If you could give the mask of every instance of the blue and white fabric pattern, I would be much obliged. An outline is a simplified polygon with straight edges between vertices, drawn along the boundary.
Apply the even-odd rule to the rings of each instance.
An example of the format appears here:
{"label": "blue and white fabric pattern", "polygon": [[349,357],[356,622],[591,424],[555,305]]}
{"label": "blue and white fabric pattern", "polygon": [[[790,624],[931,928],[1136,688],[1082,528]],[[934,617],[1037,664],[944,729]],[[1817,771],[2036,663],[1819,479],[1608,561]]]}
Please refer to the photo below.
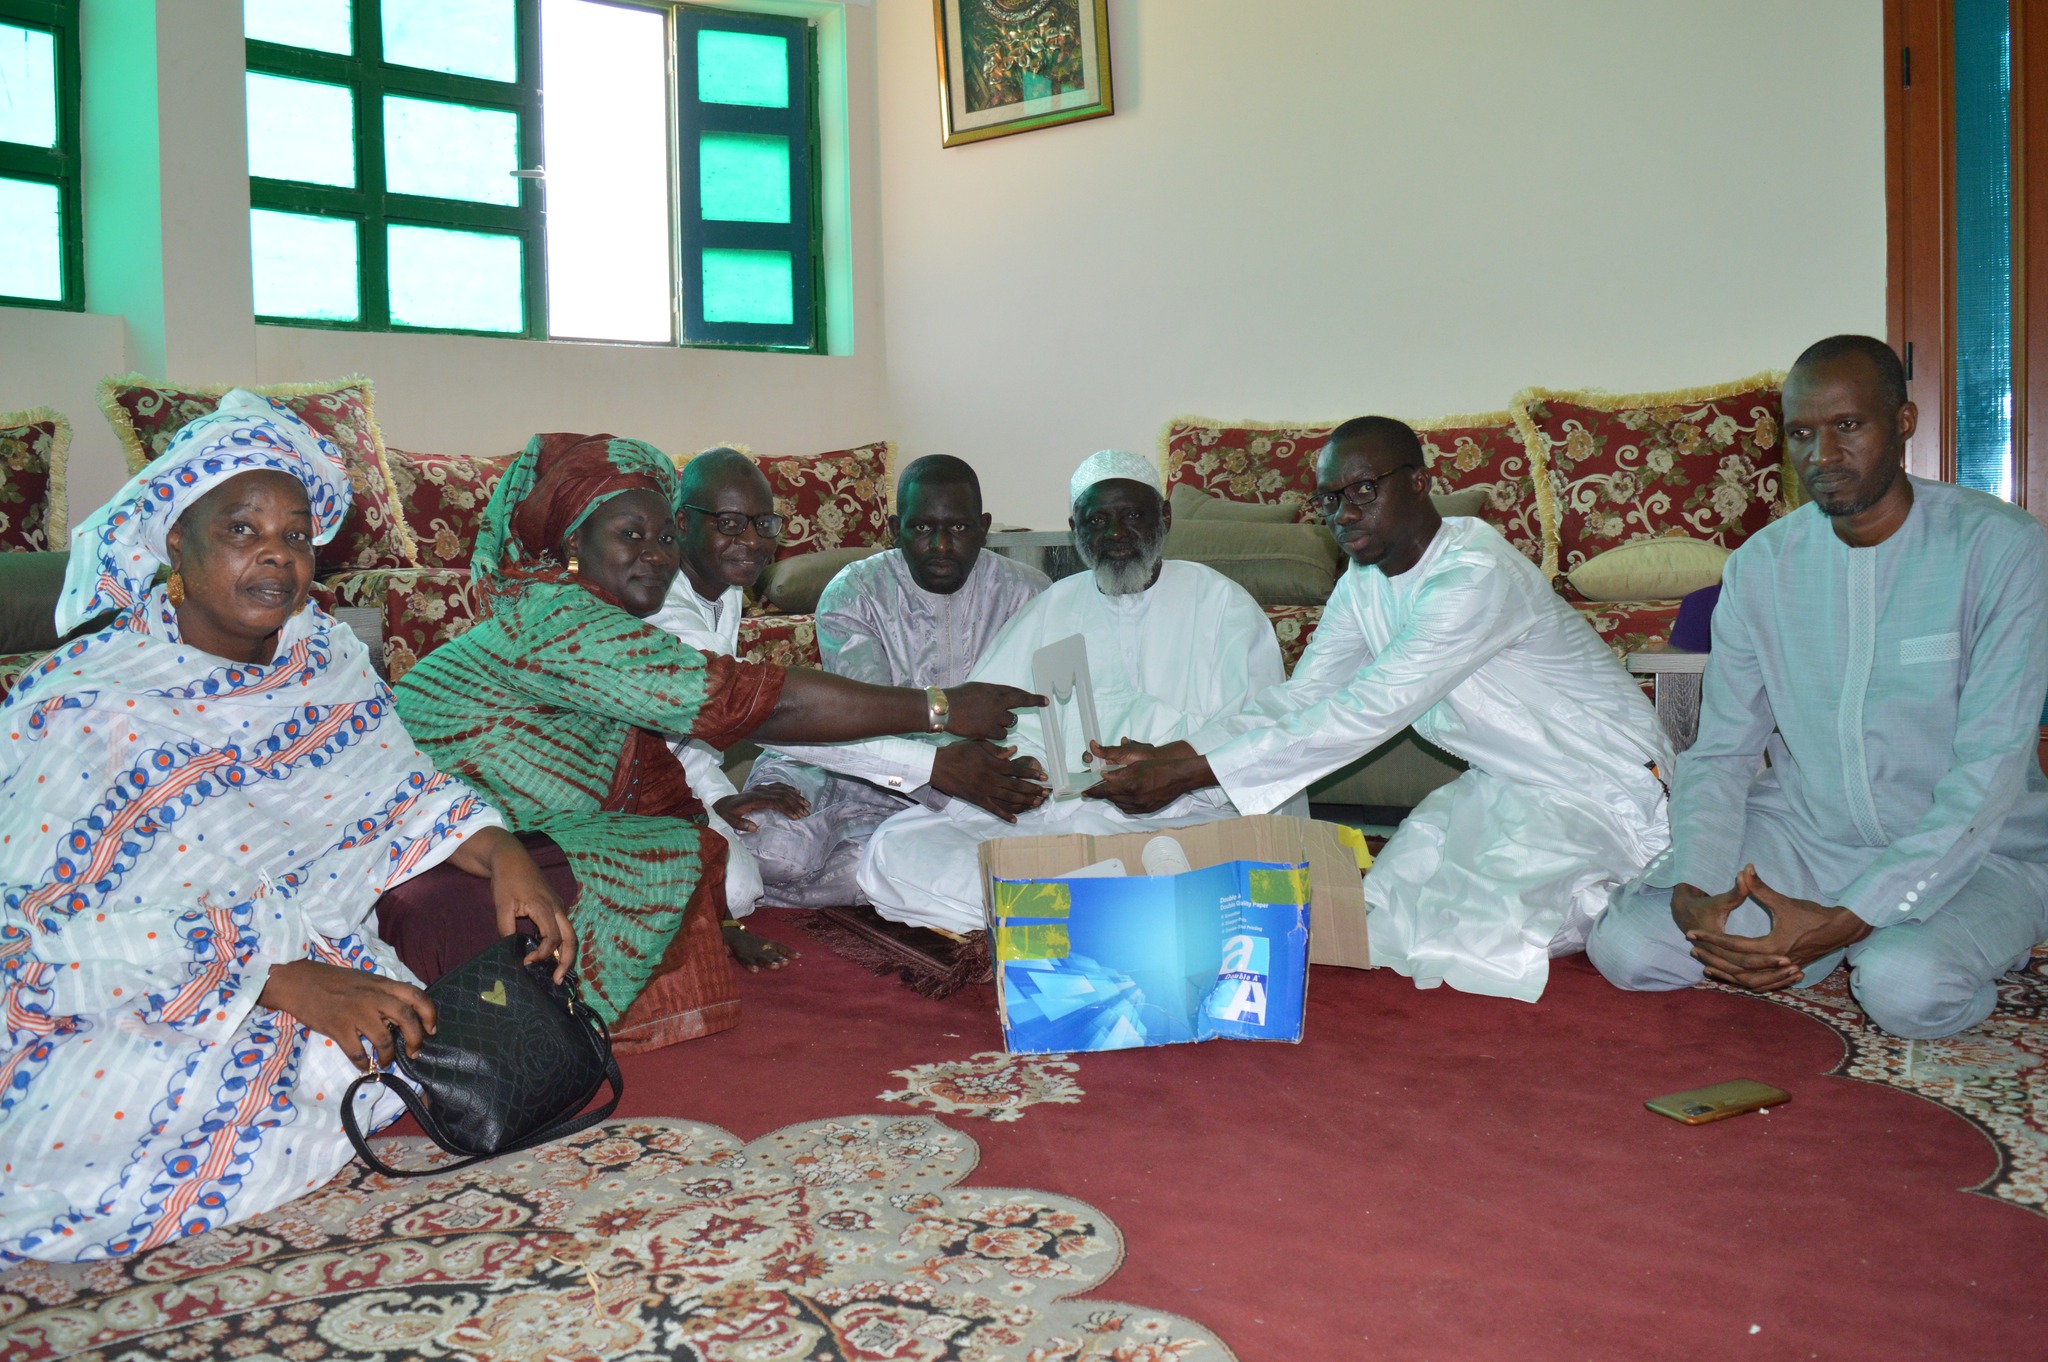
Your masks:
{"label": "blue and white fabric pattern", "polygon": [[339,529],[349,510],[352,492],[342,452],[281,405],[241,388],[224,394],[217,409],[182,428],[162,455],[134,476],[111,500],[73,529],[64,590],[55,612],[58,631],[64,634],[104,611],[128,609],[147,592],[160,568],[168,564],[167,534],[184,509],[227,479],[253,470],[275,470],[294,476],[305,486],[312,512],[315,544],[326,544]]}
{"label": "blue and white fabric pattern", "polygon": [[[400,725],[394,701],[355,634],[309,603],[286,623],[271,663],[234,664],[187,646],[160,585],[98,633],[65,645],[26,675],[0,705],[0,1209],[0,1264],[24,1257],[71,1261],[125,1255],[265,1211],[324,1182],[352,1156],[338,1116],[353,1067],[336,1044],[259,1001],[273,965],[310,959],[412,981],[368,920],[378,894],[445,859],[464,838],[501,821],[466,785],[437,772]],[[238,469],[285,466],[267,453],[234,454]],[[398,1114],[388,1097],[363,1114],[380,1126]],[[315,497],[316,508],[346,504],[339,492]]]}

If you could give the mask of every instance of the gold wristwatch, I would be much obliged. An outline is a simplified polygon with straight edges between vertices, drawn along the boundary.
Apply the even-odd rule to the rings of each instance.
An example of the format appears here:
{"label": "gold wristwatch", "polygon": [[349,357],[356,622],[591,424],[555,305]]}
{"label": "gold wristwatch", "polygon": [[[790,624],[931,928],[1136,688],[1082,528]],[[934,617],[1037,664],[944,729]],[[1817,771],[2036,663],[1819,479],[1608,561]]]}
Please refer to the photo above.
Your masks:
{"label": "gold wristwatch", "polygon": [[929,686],[924,689],[927,697],[929,732],[938,733],[946,730],[949,716],[949,699],[945,691],[937,686]]}

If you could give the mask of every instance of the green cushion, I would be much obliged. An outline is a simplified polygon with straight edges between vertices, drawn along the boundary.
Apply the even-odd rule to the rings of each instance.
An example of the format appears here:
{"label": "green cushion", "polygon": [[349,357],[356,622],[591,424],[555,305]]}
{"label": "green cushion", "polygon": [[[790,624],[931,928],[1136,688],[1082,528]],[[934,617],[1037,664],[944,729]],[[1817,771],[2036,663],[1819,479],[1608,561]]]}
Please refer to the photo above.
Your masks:
{"label": "green cushion", "polygon": [[0,655],[49,651],[56,648],[59,638],[54,621],[54,611],[62,590],[69,555],[64,552],[0,552]]}
{"label": "green cushion", "polygon": [[1640,539],[1598,554],[1567,575],[1568,582],[1588,601],[1678,600],[1692,592],[1718,584],[1731,551],[1708,541],[1676,536]]}
{"label": "green cushion", "polygon": [[1182,485],[1172,488],[1169,503],[1175,521],[1198,520],[1283,525],[1295,523],[1300,510],[1299,500],[1276,503],[1250,503],[1227,500],[1191,486]]}
{"label": "green cushion", "polygon": [[1330,594],[1343,558],[1328,530],[1322,526],[1254,524],[1198,520],[1187,524],[1176,520],[1165,540],[1165,557],[1203,563],[1232,579],[1264,606],[1324,604]]}
{"label": "green cushion", "polygon": [[840,570],[851,563],[887,550],[873,547],[831,549],[802,554],[775,561],[764,572],[754,588],[754,596],[786,614],[812,614],[825,587]]}
{"label": "green cushion", "polygon": [[1442,494],[1431,493],[1431,500],[1440,516],[1451,517],[1455,516],[1477,518],[1490,505],[1489,492],[1486,487],[1476,487]]}

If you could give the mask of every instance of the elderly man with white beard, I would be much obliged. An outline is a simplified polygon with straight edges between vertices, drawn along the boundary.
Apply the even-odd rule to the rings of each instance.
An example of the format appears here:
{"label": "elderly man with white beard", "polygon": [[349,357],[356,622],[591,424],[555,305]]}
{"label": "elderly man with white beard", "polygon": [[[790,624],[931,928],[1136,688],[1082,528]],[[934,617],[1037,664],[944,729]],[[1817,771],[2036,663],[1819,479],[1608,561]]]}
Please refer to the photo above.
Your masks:
{"label": "elderly man with white beard", "polygon": [[[1170,743],[1236,713],[1285,676],[1276,638],[1260,607],[1243,589],[1206,565],[1162,559],[1171,516],[1155,466],[1138,454],[1106,449],[1083,462],[1070,481],[1070,526],[1077,551],[1089,571],[1056,582],[1018,613],[972,670],[974,681],[1006,680],[1031,690],[1033,654],[1078,632],[1085,640],[1096,713],[1104,734],[1147,743]],[[985,927],[978,849],[983,840],[1020,835],[1111,834],[1183,826],[1238,814],[1223,791],[1210,789],[1185,796],[1152,813],[1135,817],[1096,800],[1056,799],[1010,823],[956,800],[944,810],[913,808],[892,816],[875,832],[858,871],[858,884],[883,918],[963,934]],[[1011,737],[1021,756],[1045,763],[1046,730],[1040,712],[1023,713]],[[1081,770],[1087,755],[1083,734],[1065,733],[1064,764],[1069,772]]]}

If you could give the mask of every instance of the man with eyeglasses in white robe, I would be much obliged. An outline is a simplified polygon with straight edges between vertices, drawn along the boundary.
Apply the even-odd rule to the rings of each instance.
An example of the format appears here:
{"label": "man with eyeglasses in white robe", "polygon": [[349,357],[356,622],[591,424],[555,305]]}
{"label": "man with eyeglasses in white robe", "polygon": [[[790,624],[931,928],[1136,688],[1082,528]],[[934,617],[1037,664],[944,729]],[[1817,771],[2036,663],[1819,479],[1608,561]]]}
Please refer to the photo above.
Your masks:
{"label": "man with eyeglasses in white robe", "polygon": [[[1260,607],[1245,590],[1204,564],[1163,559],[1164,541],[1171,519],[1156,466],[1138,454],[1108,449],[1086,459],[1070,480],[1071,530],[1086,572],[1057,581],[1017,614],[971,673],[974,680],[1006,679],[1033,690],[1032,659],[1038,649],[1076,634],[1083,636],[1101,731],[1145,742],[1168,743],[1239,711],[1285,675],[1276,637]],[[1141,817],[1079,797],[1054,799],[1009,821],[956,802],[944,810],[913,808],[890,818],[875,833],[859,866],[857,881],[881,917],[962,935],[986,926],[978,849],[982,840],[1016,835],[1109,834],[1175,827],[1235,816],[1238,811],[1220,790],[1189,794]],[[1010,737],[1022,760],[1045,765],[1047,732],[1040,712],[1024,711]],[[1077,724],[1065,724],[1064,765],[1079,773],[1088,755]]]}
{"label": "man with eyeglasses in white robe", "polygon": [[1432,503],[1421,442],[1411,427],[1390,418],[1364,416],[1337,427],[1318,460],[1316,505],[1350,560],[1290,681],[1164,749],[1124,744],[1102,753],[1111,768],[1094,794],[1135,813],[1218,786],[1245,813],[1265,812],[1409,728],[1469,763],[1466,773],[1422,800],[1389,840],[1364,879],[1372,958],[1429,988],[1445,982],[1462,991],[1535,1001],[1546,987],[1549,958],[1577,951],[1616,887],[1632,879],[1667,843],[1666,796],[1659,774],[1671,771],[1671,748],[1648,700],[1587,623],[1556,594],[1539,570],[1482,519],[1440,516]]}
{"label": "man with eyeglasses in white robe", "polygon": [[[719,447],[700,452],[681,469],[685,509],[677,528],[681,565],[662,607],[648,621],[704,653],[736,656],[745,592],[772,562],[785,519],[774,512],[772,489],[754,461],[734,449]],[[753,827],[751,817],[768,810],[800,817],[809,807],[800,792],[786,785],[766,785],[739,792],[725,771],[723,754],[697,739],[681,739],[671,743],[693,793],[705,808],[709,825],[726,843],[726,938],[735,959],[751,971],[778,968],[787,961],[780,947],[738,929],[735,921],[752,913],[763,893],[762,872],[740,833]]]}

